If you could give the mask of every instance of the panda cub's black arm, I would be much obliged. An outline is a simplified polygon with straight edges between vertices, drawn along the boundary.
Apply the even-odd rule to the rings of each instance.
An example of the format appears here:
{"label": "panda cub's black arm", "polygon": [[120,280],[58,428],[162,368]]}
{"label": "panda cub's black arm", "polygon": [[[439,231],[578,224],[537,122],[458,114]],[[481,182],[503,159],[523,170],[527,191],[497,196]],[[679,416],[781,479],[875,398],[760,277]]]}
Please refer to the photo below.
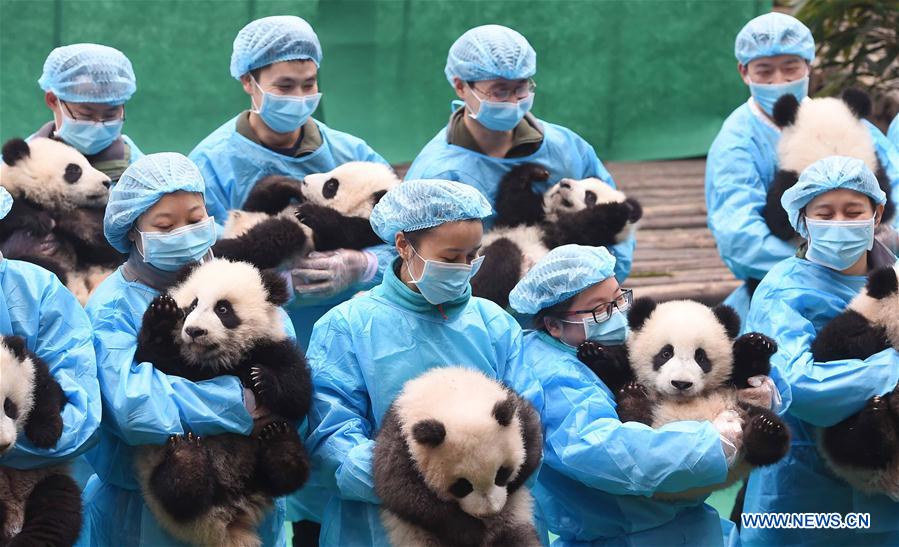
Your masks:
{"label": "panda cub's black arm", "polygon": [[495,207],[496,211],[495,227],[512,227],[522,225],[535,225],[544,219],[543,200],[543,195],[533,191],[533,183],[538,182],[546,182],[550,174],[547,169],[537,164],[525,163],[513,168],[503,176],[499,184]]}
{"label": "panda cub's black arm", "polygon": [[544,242],[548,248],[553,248],[567,244],[576,244],[590,246],[611,246],[615,244],[617,235],[623,231],[632,214],[632,206],[626,203],[604,203],[573,213],[559,213],[557,223],[546,223]]}
{"label": "panda cub's black arm", "polygon": [[331,208],[306,202],[299,207],[297,213],[298,220],[313,231],[314,246],[317,251],[330,251],[340,249],[352,249],[359,250],[384,243],[381,239],[375,234],[368,218],[347,216]]}
{"label": "panda cub's black arm", "polygon": [[245,233],[235,238],[223,239],[218,241],[212,248],[214,256],[234,260],[248,262],[261,269],[270,269],[278,266],[289,257],[304,252],[308,242],[306,234],[298,223],[288,218],[279,217],[264,220],[251,228]]}
{"label": "panda cub's black arm", "polygon": [[271,215],[275,215],[282,211],[293,203],[301,203],[305,201],[302,191],[302,181],[279,175],[271,175],[257,181],[248,195],[241,209],[250,212],[261,212]]}
{"label": "panda cub's black arm", "polygon": [[238,375],[244,385],[252,389],[258,401],[278,415],[291,420],[299,420],[306,416],[311,404],[311,375],[305,359],[292,341],[286,340],[279,342],[266,341],[258,344],[250,350]]}
{"label": "panda cub's black arm", "polygon": [[847,310],[838,315],[821,329],[811,346],[813,357],[816,362],[826,362],[844,359],[865,359],[889,347],[890,343],[883,328],[872,325],[865,317],[853,310]]}
{"label": "panda cub's black arm", "polygon": [[634,374],[629,362],[628,348],[625,344],[614,346],[606,346],[591,340],[587,340],[578,347],[577,358],[590,369],[609,389],[612,393],[616,393],[627,384],[635,380]]}
{"label": "panda cub's black arm", "polygon": [[50,448],[54,446],[61,436],[63,428],[62,411],[67,402],[64,391],[51,373],[47,364],[31,352],[29,355],[34,365],[34,384],[33,389],[34,405],[25,424],[24,432],[27,438],[38,448]]}
{"label": "panda cub's black arm", "polygon": [[740,389],[749,387],[748,378],[761,375],[766,376],[770,374],[770,358],[777,352],[777,345],[774,340],[760,333],[752,332],[738,337],[733,344],[734,364],[730,380],[732,385]]}
{"label": "panda cub's black arm", "polygon": [[780,239],[786,241],[790,240],[798,235],[795,231],[790,223],[788,216],[781,203],[781,199],[785,191],[792,187],[796,182],[798,178],[798,174],[793,171],[778,170],[775,174],[774,180],[766,196],[766,205],[762,215],[767,225],[773,234]]}
{"label": "panda cub's black arm", "polygon": [[177,338],[184,315],[182,311],[174,300],[168,294],[163,294],[156,297],[149,305],[143,316],[141,329],[138,335],[137,346],[134,359],[138,362],[149,362],[157,369],[167,374],[184,377],[195,381],[198,379],[189,377],[191,367],[185,366],[178,347]]}

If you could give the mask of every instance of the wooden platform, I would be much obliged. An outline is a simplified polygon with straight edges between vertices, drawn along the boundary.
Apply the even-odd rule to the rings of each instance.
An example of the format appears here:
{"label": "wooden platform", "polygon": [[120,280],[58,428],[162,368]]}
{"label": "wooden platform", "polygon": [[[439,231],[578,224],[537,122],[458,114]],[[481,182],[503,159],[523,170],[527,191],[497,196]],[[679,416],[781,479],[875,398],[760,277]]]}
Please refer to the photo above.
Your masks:
{"label": "wooden platform", "polygon": [[720,259],[712,235],[707,226],[704,192],[705,159],[606,164],[616,182],[624,192],[640,201],[644,208],[644,215],[637,232],[637,245],[631,274],[624,286],[635,289],[636,296],[650,296],[659,300],[690,298],[713,304],[721,301],[740,284]]}

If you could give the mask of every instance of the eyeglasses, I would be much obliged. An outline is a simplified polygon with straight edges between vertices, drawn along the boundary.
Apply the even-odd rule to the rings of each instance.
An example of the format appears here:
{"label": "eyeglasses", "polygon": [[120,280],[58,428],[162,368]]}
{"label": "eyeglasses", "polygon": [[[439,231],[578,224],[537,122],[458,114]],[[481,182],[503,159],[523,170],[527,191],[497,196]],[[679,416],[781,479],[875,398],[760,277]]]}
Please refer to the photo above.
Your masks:
{"label": "eyeglasses", "polygon": [[504,102],[513,97],[520,100],[528,97],[529,94],[533,93],[536,87],[536,83],[529,78],[527,81],[518,85],[513,88],[502,87],[487,91],[478,89],[474,86],[474,82],[467,82],[470,88],[476,92],[496,101]]}
{"label": "eyeglasses", "polygon": [[125,120],[124,108],[122,108],[121,114],[115,114],[104,117],[98,120],[91,117],[80,118],[75,115],[66,102],[60,101],[66,112],[71,119],[77,121],[90,121],[104,124],[115,123]]}
{"label": "eyeglasses", "polygon": [[590,310],[580,310],[567,312],[565,315],[574,315],[591,314],[597,323],[604,322],[610,318],[615,308],[620,312],[625,312],[631,307],[633,300],[633,292],[629,289],[624,289],[620,295],[612,302],[606,302],[602,303]]}

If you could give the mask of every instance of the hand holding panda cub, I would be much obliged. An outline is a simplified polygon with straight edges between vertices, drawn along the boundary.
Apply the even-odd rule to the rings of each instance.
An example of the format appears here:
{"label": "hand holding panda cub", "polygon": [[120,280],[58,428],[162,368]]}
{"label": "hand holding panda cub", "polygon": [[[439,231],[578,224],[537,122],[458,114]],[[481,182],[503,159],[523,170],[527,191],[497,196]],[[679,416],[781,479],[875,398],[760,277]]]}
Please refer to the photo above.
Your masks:
{"label": "hand holding panda cub", "polygon": [[291,259],[304,256],[313,250],[321,252],[342,249],[362,249],[383,243],[373,230],[368,220],[372,209],[386,192],[401,182],[388,165],[372,162],[348,162],[326,173],[308,175],[301,181],[281,176],[271,176],[260,180],[249,194],[242,210],[231,210],[224,231],[224,237],[212,249],[216,256],[249,262],[261,268],[272,268],[280,266]]}
{"label": "hand holding panda cub", "polygon": [[742,431],[742,444],[738,446],[725,483],[673,494],[657,493],[655,497],[661,499],[692,499],[726,487],[747,475],[755,467],[773,464],[786,455],[790,444],[789,428],[774,412],[738,400],[737,390],[748,387],[748,378],[770,373],[770,358],[776,351],[776,343],[760,333],[750,333],[737,337],[740,319],[729,306],[711,308],[694,301],[675,301],[658,304],[647,297],[635,300],[627,315],[631,333],[625,346],[606,346],[587,340],[578,348],[578,358],[594,372],[616,396],[618,414],[621,422],[636,421],[657,428],[674,421],[689,420],[714,422],[722,416],[738,415]]}
{"label": "hand holding panda cub", "polygon": [[[0,466],[0,545],[19,546],[44,545],[73,545],[77,539],[81,528],[81,505],[80,490],[63,465],[26,470]],[[54,447],[62,435],[63,427],[62,412],[67,402],[65,394],[50,372],[48,365],[26,348],[25,340],[16,336],[0,336],[0,398],[3,402],[3,412],[0,416],[0,455],[7,453],[25,437],[37,448],[46,449]]]}
{"label": "hand holding panda cub", "polygon": [[154,299],[144,314],[135,357],[138,362],[149,362],[162,372],[198,381],[233,374],[252,390],[258,402],[278,417],[255,437],[227,434],[200,438],[191,434],[171,437],[166,446],[142,446],[135,460],[139,479],[147,504],[163,526],[176,538],[193,544],[253,546],[261,543],[256,531],[273,499],[298,490],[307,479],[309,464],[295,426],[307,413],[312,395],[309,369],[295,344],[286,337],[279,307],[288,299],[286,284],[277,273],[259,270],[246,263],[215,259],[182,273],[182,279],[166,293]]}
{"label": "hand holding panda cub", "polygon": [[546,182],[551,174],[543,167],[536,164],[524,163],[512,169],[501,179],[497,198],[495,227],[483,237],[484,261],[472,282],[472,294],[494,301],[502,307],[508,307],[509,293],[530,268],[551,249],[566,244],[609,247],[632,236],[642,215],[642,208],[638,202],[595,177],[580,180],[562,179],[544,194],[535,194],[532,187],[536,183]]}
{"label": "hand holding panda cub", "polygon": [[[884,494],[899,502],[899,385],[888,394],[870,399],[862,410],[839,423],[821,430],[818,438],[819,448],[825,460],[834,472],[855,488],[868,494]],[[811,347],[815,363],[846,359],[865,359],[890,347],[899,350],[899,266],[878,269],[870,274],[864,291],[853,299],[848,308],[821,329]]]}
{"label": "hand holding panda cub", "polygon": [[542,430],[537,413],[528,402],[500,383],[475,370],[458,367],[436,368],[408,382],[387,412],[376,440],[373,463],[375,490],[382,501],[382,519],[393,546],[538,547],[540,542],[533,524],[532,500],[524,484],[539,466],[542,449]]}

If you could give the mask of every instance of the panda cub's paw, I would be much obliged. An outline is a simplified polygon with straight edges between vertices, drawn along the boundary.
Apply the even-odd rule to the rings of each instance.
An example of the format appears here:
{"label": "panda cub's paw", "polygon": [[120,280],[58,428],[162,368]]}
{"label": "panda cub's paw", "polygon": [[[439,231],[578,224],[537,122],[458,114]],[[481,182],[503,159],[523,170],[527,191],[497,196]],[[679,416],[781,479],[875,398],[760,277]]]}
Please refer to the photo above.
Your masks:
{"label": "panda cub's paw", "polygon": [[748,354],[759,357],[766,358],[775,354],[777,350],[777,343],[769,337],[763,334],[756,332],[751,332],[742,336],[735,342],[735,346],[738,345],[740,350]]}
{"label": "panda cub's paw", "polygon": [[[179,322],[183,319],[183,312],[173,298],[167,294],[163,294],[158,296],[153,300],[143,316],[143,327],[151,330],[153,334],[154,338],[170,338],[177,327]],[[157,342],[163,341],[161,340],[154,340]]]}
{"label": "panda cub's paw", "polygon": [[308,479],[309,465],[302,442],[295,427],[285,421],[275,421],[265,426],[258,436],[260,442],[259,463],[257,467],[259,473],[258,477],[265,491],[274,496],[282,496],[293,492],[300,488]]}
{"label": "panda cub's paw", "polygon": [[187,468],[200,469],[208,469],[208,460],[206,451],[200,437],[190,432],[184,435],[171,435],[168,440],[166,446],[166,460],[171,464]]}
{"label": "panda cub's paw", "polygon": [[789,450],[790,440],[790,433],[787,427],[777,416],[767,412],[760,412],[750,417],[748,426],[744,427],[743,449],[745,453],[745,460],[752,465],[761,466],[773,464],[783,458]]}
{"label": "panda cub's paw", "polygon": [[649,399],[649,394],[645,386],[635,381],[632,381],[625,384],[618,392],[619,398],[640,399]]}
{"label": "panda cub's paw", "polygon": [[610,347],[588,339],[578,346],[577,357],[583,363],[600,378],[613,393],[620,389],[629,381],[634,379],[627,358],[627,354],[624,346]]}
{"label": "panda cub's paw", "polygon": [[301,223],[307,226],[315,233],[326,233],[339,231],[341,220],[345,217],[336,210],[327,207],[307,202],[302,204],[297,208],[296,217]]}

